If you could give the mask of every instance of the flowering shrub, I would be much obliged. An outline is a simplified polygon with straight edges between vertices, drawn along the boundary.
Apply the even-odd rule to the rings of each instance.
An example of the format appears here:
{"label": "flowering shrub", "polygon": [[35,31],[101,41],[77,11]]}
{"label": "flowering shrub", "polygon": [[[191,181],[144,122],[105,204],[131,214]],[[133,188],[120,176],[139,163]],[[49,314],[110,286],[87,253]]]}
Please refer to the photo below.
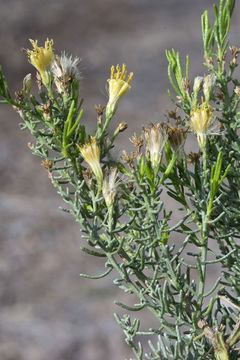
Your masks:
{"label": "flowering shrub", "polygon": [[[29,129],[36,139],[36,143],[29,146],[33,154],[39,156],[48,172],[50,180],[68,206],[63,210],[72,215],[80,225],[84,244],[81,249],[88,254],[104,258],[106,270],[101,275],[95,276],[85,274],[81,275],[91,279],[103,278],[113,271],[118,274],[114,284],[138,301],[132,306],[115,302],[127,312],[123,317],[115,316],[136,359],[194,359],[205,358],[223,360],[240,358],[238,346],[240,335],[239,301],[240,297],[240,167],[240,144],[239,139],[240,115],[238,108],[240,97],[240,81],[233,77],[240,49],[233,46],[229,48],[228,34],[235,0],[221,0],[219,6],[214,5],[215,15],[214,25],[210,25],[208,11],[202,14],[202,28],[204,51],[204,64],[208,73],[205,77],[197,76],[190,84],[187,57],[185,74],[179,54],[174,51],[166,51],[169,79],[176,97],[169,92],[170,98],[185,117],[178,115],[176,111],[169,113],[169,120],[175,121],[174,126],[164,123],[153,124],[150,128],[144,128],[142,134],[134,134],[130,139],[136,150],[129,155],[124,149],[121,159],[114,161],[114,141],[128,126],[124,123],[119,124],[111,138],[108,134],[108,127],[117,110],[120,101],[131,89],[132,72],[128,77],[125,65],[112,67],[108,86],[109,98],[106,107],[96,105],[97,125],[94,134],[88,134],[81,122],[83,101],[78,92],[80,78],[77,66],[80,59],[62,53],[59,57],[53,51],[53,40],[46,40],[44,47],[39,46],[37,41],[30,40],[34,50],[26,50],[30,62],[37,70],[38,98],[31,93],[32,82],[30,73],[23,79],[23,88],[12,98],[6,80],[1,71],[0,78],[0,89],[1,103],[7,103],[13,106],[23,120],[22,129]],[[157,328],[143,329],[138,318],[132,319],[129,313],[140,311],[145,308],[159,321]],[[163,188],[178,205],[182,215],[180,221],[175,222],[175,211],[167,211],[162,198]],[[186,154],[183,147],[190,131],[197,136],[199,152]],[[221,272],[207,291],[208,273],[215,264],[221,265]],[[149,337],[149,349],[143,349],[141,337]],[[229,50],[231,59],[227,61]]]}

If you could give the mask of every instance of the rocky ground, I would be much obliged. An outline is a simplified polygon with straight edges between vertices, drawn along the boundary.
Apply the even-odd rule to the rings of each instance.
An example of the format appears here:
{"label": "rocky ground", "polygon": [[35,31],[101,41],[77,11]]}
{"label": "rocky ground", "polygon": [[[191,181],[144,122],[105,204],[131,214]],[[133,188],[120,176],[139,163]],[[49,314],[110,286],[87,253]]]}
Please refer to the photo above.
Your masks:
{"label": "rocky ground", "polygon": [[[80,272],[99,273],[103,268],[103,263],[80,252],[81,241],[79,228],[72,218],[58,209],[62,202],[55,192],[39,159],[33,157],[26,146],[32,137],[27,133],[21,133],[17,116],[6,104],[0,107],[0,174],[1,178],[0,199],[0,219],[1,223],[0,242],[0,360],[118,360],[131,357],[122,334],[113,317],[113,311],[119,311],[113,303],[115,298],[123,297],[111,283],[111,277],[96,282],[78,278]],[[81,58],[81,69],[82,75],[81,92],[85,99],[85,110],[84,121],[90,131],[95,125],[94,104],[106,104],[105,84],[112,64],[125,62],[129,71],[134,71],[132,90],[120,104],[117,116],[112,125],[112,130],[121,121],[126,121],[129,127],[119,144],[119,151],[128,146],[128,138],[134,131],[140,132],[143,125],[165,119],[164,113],[173,107],[168,99],[167,65],[164,53],[165,48],[180,50],[183,56],[189,52],[191,77],[203,73],[200,27],[200,15],[206,8],[210,9],[214,2],[210,0],[94,0],[90,1],[78,0],[0,0],[0,62],[13,92],[21,86],[22,79],[28,72],[35,73],[21,49],[29,47],[28,38],[43,40],[47,37],[54,39],[56,52],[63,50]],[[238,3],[232,26],[232,44],[239,45],[239,34],[240,7]],[[188,151],[193,146],[190,141]]]}

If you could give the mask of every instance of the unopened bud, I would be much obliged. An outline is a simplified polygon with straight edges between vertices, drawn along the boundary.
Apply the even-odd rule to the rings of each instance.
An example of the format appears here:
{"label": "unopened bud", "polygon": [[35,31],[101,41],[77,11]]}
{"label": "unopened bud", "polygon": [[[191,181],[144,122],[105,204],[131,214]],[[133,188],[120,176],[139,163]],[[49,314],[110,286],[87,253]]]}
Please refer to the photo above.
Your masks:
{"label": "unopened bud", "polygon": [[197,76],[194,80],[193,90],[194,94],[195,95],[197,96],[201,88],[202,83],[203,81],[203,77],[199,76]]}
{"label": "unopened bud", "polygon": [[119,131],[120,132],[122,132],[128,128],[128,125],[125,123],[121,123],[118,125]]}
{"label": "unopened bud", "polygon": [[102,190],[103,196],[105,200],[106,204],[108,208],[112,206],[114,202],[116,196],[118,184],[119,183],[117,180],[118,172],[117,168],[113,168],[109,173],[104,175],[103,182]]}
{"label": "unopened bud", "polygon": [[205,99],[207,102],[208,103],[211,98],[213,90],[213,88],[215,84],[216,80],[216,76],[214,74],[210,74],[205,77],[203,87],[203,91],[205,98]]}
{"label": "unopened bud", "polygon": [[31,91],[32,86],[31,73],[30,73],[26,75],[23,80],[23,89],[24,93],[29,94]]}
{"label": "unopened bud", "polygon": [[113,140],[115,140],[115,139],[118,135],[119,133],[125,131],[123,130],[127,129],[128,125],[125,123],[120,123],[116,129],[113,136]]}

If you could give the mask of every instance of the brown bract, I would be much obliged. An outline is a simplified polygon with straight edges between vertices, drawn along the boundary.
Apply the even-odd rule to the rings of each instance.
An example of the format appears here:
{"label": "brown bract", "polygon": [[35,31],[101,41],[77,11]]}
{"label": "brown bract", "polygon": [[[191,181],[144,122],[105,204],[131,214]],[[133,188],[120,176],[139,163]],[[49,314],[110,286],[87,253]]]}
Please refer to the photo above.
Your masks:
{"label": "brown bract", "polygon": [[187,136],[187,130],[177,127],[172,127],[168,129],[168,140],[172,149],[175,153],[179,153],[183,152],[183,150]]}

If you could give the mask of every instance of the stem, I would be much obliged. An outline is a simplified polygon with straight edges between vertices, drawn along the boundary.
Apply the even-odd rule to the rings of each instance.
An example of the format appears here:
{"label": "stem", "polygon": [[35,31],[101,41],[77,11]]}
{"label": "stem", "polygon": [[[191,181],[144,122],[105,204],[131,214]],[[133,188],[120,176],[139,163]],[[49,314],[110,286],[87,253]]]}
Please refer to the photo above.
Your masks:
{"label": "stem", "polygon": [[158,187],[160,187],[171,172],[176,162],[177,158],[177,155],[174,151],[171,159],[171,160],[168,165],[158,184]]}
{"label": "stem", "polygon": [[108,207],[108,213],[109,217],[108,222],[108,229],[110,234],[111,234],[113,227],[113,205],[112,205]]}
{"label": "stem", "polygon": [[[148,301],[145,297],[133,283],[128,279],[127,280],[125,274],[115,259],[114,256],[108,253],[107,256],[110,263],[113,267],[119,274],[127,283],[129,287],[138,298],[145,303],[148,303]],[[159,315],[159,313],[152,307],[148,305],[146,305],[146,307],[155,317],[161,321],[162,319]]]}
{"label": "stem", "polygon": [[52,89],[51,85],[47,87],[48,92],[50,96],[53,101],[54,104],[59,111],[60,113],[61,111],[61,109],[59,104],[56,99]]}
{"label": "stem", "polygon": [[107,117],[106,116],[106,120],[102,129],[102,131],[99,137],[99,143],[101,143],[105,135],[105,132],[111,120],[113,115],[112,114],[110,115]]}
{"label": "stem", "polygon": [[[208,223],[209,219],[209,215],[207,213],[207,208],[202,210],[202,214],[201,235],[202,244],[201,249],[201,277],[199,273],[199,290],[198,294],[199,308],[201,309],[202,307],[204,295],[205,286],[206,278],[206,263],[207,257],[208,239],[209,227]],[[203,173],[202,190],[202,194],[205,202],[204,207],[208,206],[207,205],[207,200],[206,202],[207,195],[206,191],[208,184],[208,169],[207,165],[208,161],[207,150],[207,143],[205,140],[204,143],[202,147],[203,155]]]}

